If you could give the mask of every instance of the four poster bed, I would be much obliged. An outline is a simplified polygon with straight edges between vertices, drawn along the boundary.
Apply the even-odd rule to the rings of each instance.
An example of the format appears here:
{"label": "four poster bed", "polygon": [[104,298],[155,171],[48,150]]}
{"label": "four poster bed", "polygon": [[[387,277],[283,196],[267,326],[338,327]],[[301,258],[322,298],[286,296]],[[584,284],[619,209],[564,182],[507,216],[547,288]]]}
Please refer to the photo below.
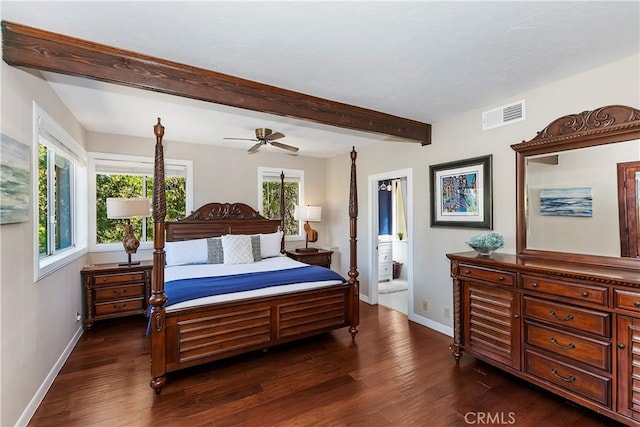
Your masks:
{"label": "four poster bed", "polygon": [[[151,339],[151,386],[158,395],[166,381],[166,373],[344,327],[356,338],[359,322],[359,286],[357,266],[357,207],[355,148],[351,153],[351,175],[349,203],[350,233],[350,265],[347,280],[323,267],[307,266],[284,256],[284,239],[280,230],[284,229],[284,194],[281,190],[281,220],[265,219],[249,206],[241,203],[208,203],[183,220],[165,223],[166,208],[163,149],[164,128],[159,119],[154,128],[156,140],[153,200],[154,238],[153,273],[148,334]],[[221,244],[227,255],[231,244],[247,242],[250,237],[255,262],[220,263],[219,252]],[[230,278],[234,278],[242,291],[190,300],[190,291],[205,286],[215,289],[224,288]],[[292,273],[277,287],[266,286],[282,279],[273,277]],[[185,259],[195,255],[206,262],[200,263]],[[183,283],[187,289],[186,295],[175,293],[183,290]]]}

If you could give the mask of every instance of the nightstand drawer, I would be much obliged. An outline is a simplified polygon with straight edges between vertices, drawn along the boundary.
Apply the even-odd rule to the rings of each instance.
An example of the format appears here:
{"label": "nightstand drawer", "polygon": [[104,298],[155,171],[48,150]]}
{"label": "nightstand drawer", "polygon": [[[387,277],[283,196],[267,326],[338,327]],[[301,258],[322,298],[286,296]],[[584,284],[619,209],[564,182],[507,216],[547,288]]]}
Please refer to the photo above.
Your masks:
{"label": "nightstand drawer", "polygon": [[144,301],[143,297],[138,299],[122,300],[106,303],[95,304],[96,315],[99,316],[111,314],[116,313],[134,311],[142,311],[144,308]]}
{"label": "nightstand drawer", "polygon": [[133,283],[137,282],[144,283],[144,271],[137,271],[137,272],[117,274],[101,275],[94,275],[94,281],[96,286],[103,285],[111,285],[121,283]]}
{"label": "nightstand drawer", "polygon": [[140,297],[145,297],[145,287],[142,283],[137,285],[133,285],[117,286],[105,288],[96,288],[95,295],[96,303],[99,303],[105,301],[117,299]]}

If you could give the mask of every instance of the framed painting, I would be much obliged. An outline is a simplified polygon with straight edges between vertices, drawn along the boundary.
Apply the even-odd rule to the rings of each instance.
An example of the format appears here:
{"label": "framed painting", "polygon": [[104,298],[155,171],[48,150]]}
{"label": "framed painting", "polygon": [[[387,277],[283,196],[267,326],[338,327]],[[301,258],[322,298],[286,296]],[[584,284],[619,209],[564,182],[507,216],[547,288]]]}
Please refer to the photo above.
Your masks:
{"label": "framed painting", "polygon": [[492,154],[463,160],[434,165],[430,166],[431,191],[430,195],[431,227],[454,227],[469,228],[492,229]]}
{"label": "framed painting", "polygon": [[0,224],[5,224],[29,221],[30,174],[30,147],[15,140],[3,134],[0,134]]}
{"label": "framed painting", "polygon": [[578,188],[552,188],[540,190],[540,214],[546,216],[562,216],[593,217],[593,208],[592,189],[589,187],[580,187]]}

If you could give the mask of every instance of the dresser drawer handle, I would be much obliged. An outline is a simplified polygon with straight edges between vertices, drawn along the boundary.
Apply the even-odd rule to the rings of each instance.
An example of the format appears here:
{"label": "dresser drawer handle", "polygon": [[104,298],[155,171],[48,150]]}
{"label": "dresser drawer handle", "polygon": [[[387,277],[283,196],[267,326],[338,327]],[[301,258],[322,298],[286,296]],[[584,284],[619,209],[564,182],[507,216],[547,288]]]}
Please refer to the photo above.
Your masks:
{"label": "dresser drawer handle", "polygon": [[119,310],[124,310],[127,306],[127,304],[123,304],[119,305],[114,304],[113,307],[114,309]]}
{"label": "dresser drawer handle", "polygon": [[115,295],[121,295],[126,294],[127,290],[125,289],[121,290],[114,290],[111,292]]}
{"label": "dresser drawer handle", "polygon": [[556,319],[557,320],[564,321],[568,321],[573,320],[573,315],[570,314],[563,318],[556,315],[555,311],[551,310],[549,311],[549,315]]}
{"label": "dresser drawer handle", "polygon": [[531,282],[531,287],[535,288],[538,287],[538,283],[537,282],[533,282],[532,284]]}
{"label": "dresser drawer handle", "polygon": [[503,276],[499,276],[498,279],[500,281],[504,281],[505,279],[505,277]]}
{"label": "dresser drawer handle", "polygon": [[550,341],[558,347],[561,348],[569,350],[570,349],[574,349],[576,344],[570,343],[566,346],[562,345],[558,343],[555,337],[552,337]]}
{"label": "dresser drawer handle", "polygon": [[576,380],[575,376],[571,375],[567,378],[562,376],[558,374],[557,370],[554,368],[552,368],[551,371],[552,374],[558,378],[565,382],[573,382]]}
{"label": "dresser drawer handle", "polygon": [[467,274],[471,274],[471,271],[469,269],[465,269],[464,273]]}
{"label": "dresser drawer handle", "polygon": [[586,298],[589,295],[588,292],[585,291],[581,293],[581,296]]}
{"label": "dresser drawer handle", "polygon": [[634,304],[634,306],[640,308],[640,301],[635,301]]}
{"label": "dresser drawer handle", "polygon": [[617,346],[619,349],[623,349],[625,348],[625,344],[621,343],[618,343]]}

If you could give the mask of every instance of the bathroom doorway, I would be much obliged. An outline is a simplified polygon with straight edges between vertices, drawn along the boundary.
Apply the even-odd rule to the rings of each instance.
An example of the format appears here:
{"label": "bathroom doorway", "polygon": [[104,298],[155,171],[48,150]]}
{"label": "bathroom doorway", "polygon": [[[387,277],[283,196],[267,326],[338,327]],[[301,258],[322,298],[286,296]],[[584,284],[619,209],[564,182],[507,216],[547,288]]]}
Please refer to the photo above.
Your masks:
{"label": "bathroom doorway", "polygon": [[369,208],[370,243],[369,296],[370,303],[383,305],[410,316],[409,308],[413,306],[413,266],[412,169],[406,169],[369,176]]}

